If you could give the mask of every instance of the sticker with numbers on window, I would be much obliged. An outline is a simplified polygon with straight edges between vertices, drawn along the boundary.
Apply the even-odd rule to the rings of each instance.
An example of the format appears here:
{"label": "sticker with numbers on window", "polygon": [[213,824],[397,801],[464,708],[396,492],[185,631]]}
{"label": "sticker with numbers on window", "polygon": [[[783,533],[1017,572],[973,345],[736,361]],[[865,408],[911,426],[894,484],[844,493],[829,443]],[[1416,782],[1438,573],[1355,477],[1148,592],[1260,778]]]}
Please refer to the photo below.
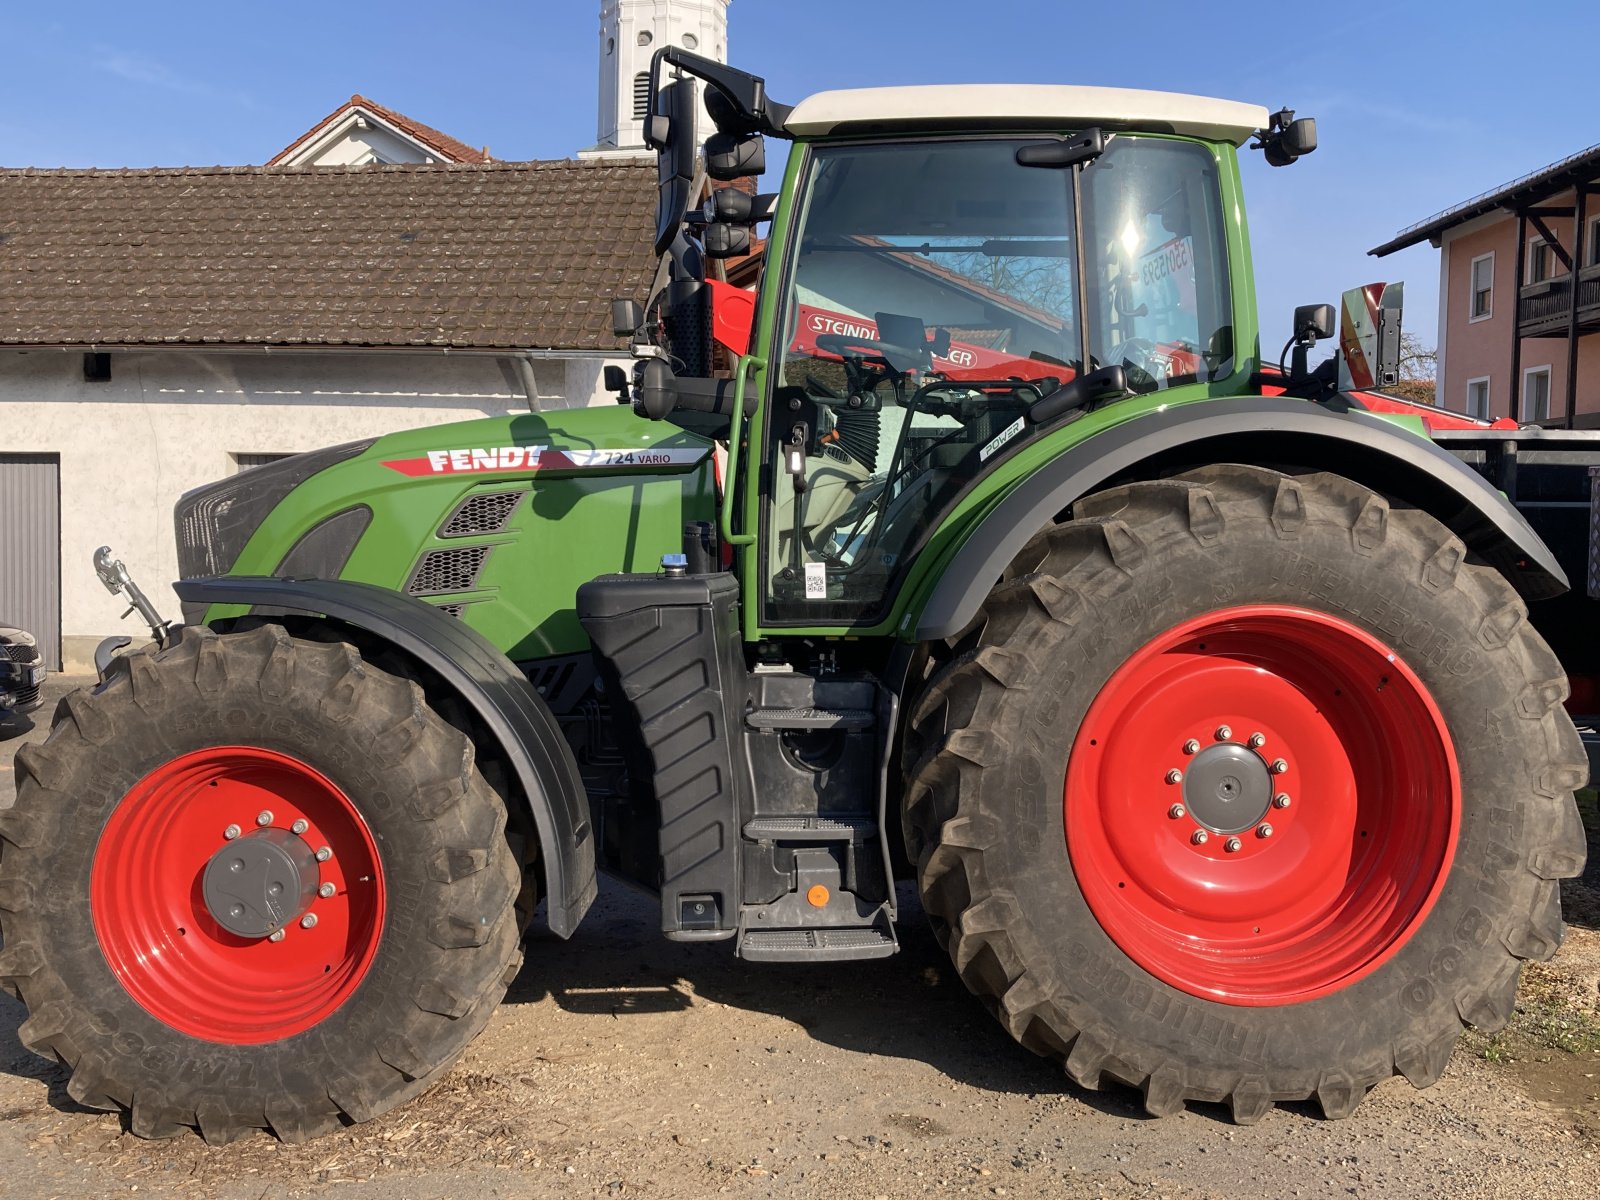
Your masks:
{"label": "sticker with numbers on window", "polygon": [[812,562],[805,565],[805,596],[807,600],[825,600],[827,596],[826,564],[819,562]]}

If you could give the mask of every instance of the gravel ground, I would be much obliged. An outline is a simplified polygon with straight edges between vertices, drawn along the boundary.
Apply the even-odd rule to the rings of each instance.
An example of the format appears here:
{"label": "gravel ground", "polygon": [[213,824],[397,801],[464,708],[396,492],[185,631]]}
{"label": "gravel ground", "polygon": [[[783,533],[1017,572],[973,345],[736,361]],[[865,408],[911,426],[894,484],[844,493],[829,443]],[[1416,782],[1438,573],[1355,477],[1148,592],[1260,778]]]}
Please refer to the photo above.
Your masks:
{"label": "gravel ground", "polygon": [[[81,1110],[65,1094],[63,1071],[23,1050],[15,1035],[23,1010],[0,998],[0,1163],[0,1197],[151,1195],[259,1200],[287,1196],[418,1197],[824,1197],[852,1200],[930,1195],[1090,1197],[1375,1196],[1591,1197],[1600,1194],[1600,1054],[1590,1049],[1600,955],[1600,874],[1569,893],[1570,939],[1554,964],[1530,975],[1517,1024],[1501,1038],[1470,1037],[1437,1087],[1419,1093],[1397,1078],[1376,1089],[1353,1119],[1326,1123],[1308,1105],[1276,1110],[1253,1128],[1232,1127],[1221,1109],[1202,1105],[1167,1121],[1147,1120],[1131,1093],[1084,1093],[1054,1068],[1016,1048],[958,983],[904,888],[903,953],[881,962],[810,968],[740,964],[725,946],[676,946],[655,936],[649,900],[611,886],[570,943],[537,934],[506,1003],[454,1073],[418,1101],[373,1123],[299,1147],[261,1136],[215,1150],[191,1135],[156,1144],[126,1136],[118,1117]],[[48,704],[36,729],[0,725],[0,806],[10,803],[15,746],[43,736]]]}

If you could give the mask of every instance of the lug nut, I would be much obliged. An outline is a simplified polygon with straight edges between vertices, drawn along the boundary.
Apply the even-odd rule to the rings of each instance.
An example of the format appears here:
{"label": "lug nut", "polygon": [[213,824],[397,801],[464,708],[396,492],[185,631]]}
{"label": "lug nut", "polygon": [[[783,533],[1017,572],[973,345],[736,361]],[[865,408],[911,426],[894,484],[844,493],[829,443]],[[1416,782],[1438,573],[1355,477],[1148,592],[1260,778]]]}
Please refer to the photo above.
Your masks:
{"label": "lug nut", "polygon": [[1182,750],[1187,755],[1193,755],[1199,752],[1200,744],[1197,739],[1189,739],[1183,745]]}
{"label": "lug nut", "polygon": [[304,818],[295,820],[291,826],[291,832],[297,835],[304,834],[309,827],[307,822]]}
{"label": "lug nut", "polygon": [[335,895],[336,889],[335,885],[331,882],[326,882],[321,884],[318,890],[319,896],[323,898],[330,898]]}
{"label": "lug nut", "polygon": [[274,816],[270,810],[263,810],[256,816],[256,825],[263,827],[269,826],[272,822]]}
{"label": "lug nut", "polygon": [[316,861],[321,862],[327,862],[331,857],[331,851],[326,845],[318,849],[315,854]]}
{"label": "lug nut", "polygon": [[1251,734],[1248,740],[1248,746],[1253,749],[1258,749],[1265,744],[1266,740],[1265,736],[1258,732]]}
{"label": "lug nut", "polygon": [[1279,793],[1273,797],[1272,803],[1275,808],[1282,809],[1288,808],[1291,804],[1291,797],[1286,793]]}
{"label": "lug nut", "polygon": [[1208,833],[1202,829],[1197,829],[1192,834],[1190,839],[1192,844],[1197,846],[1205,844],[1209,838]]}
{"label": "lug nut", "polygon": [[267,941],[275,943],[280,942],[284,940],[287,932],[281,928],[269,935]]}
{"label": "lug nut", "polygon": [[1285,759],[1279,758],[1271,762],[1270,769],[1273,774],[1280,774],[1285,773],[1288,769],[1288,765]]}
{"label": "lug nut", "polygon": [[1226,852],[1233,853],[1238,852],[1242,847],[1242,843],[1240,839],[1236,837],[1229,837],[1223,846]]}
{"label": "lug nut", "polygon": [[1230,740],[1232,732],[1230,727],[1226,725],[1221,725],[1215,731],[1215,738],[1218,742]]}
{"label": "lug nut", "polygon": [[310,929],[316,926],[318,919],[316,915],[312,913],[308,913],[300,919],[300,926],[304,929]]}
{"label": "lug nut", "polygon": [[224,829],[223,836],[225,840],[233,840],[239,837],[241,833],[241,827],[237,824],[230,824]]}
{"label": "lug nut", "polygon": [[1272,836],[1273,832],[1273,828],[1270,823],[1263,823],[1257,827],[1256,832],[1257,836],[1264,839]]}
{"label": "lug nut", "polygon": [[1175,784],[1180,783],[1183,777],[1180,770],[1173,768],[1166,773],[1165,779],[1168,784]]}
{"label": "lug nut", "polygon": [[1186,815],[1186,810],[1183,804],[1174,804],[1168,809],[1168,817],[1175,820],[1180,819]]}

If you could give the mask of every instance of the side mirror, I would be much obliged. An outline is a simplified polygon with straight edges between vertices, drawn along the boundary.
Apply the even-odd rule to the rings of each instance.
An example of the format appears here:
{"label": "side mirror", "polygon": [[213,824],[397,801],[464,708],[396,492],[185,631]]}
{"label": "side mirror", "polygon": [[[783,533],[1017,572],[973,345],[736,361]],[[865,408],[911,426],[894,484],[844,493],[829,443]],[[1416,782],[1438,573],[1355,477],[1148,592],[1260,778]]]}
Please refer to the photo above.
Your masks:
{"label": "side mirror", "polygon": [[634,299],[612,299],[611,310],[613,333],[617,338],[632,337],[643,323],[643,313],[641,305]]}
{"label": "side mirror", "polygon": [[750,226],[717,221],[704,227],[704,252],[707,257],[713,259],[724,259],[749,253],[752,242]]}
{"label": "side mirror", "polygon": [[1297,344],[1309,345],[1335,335],[1335,306],[1326,303],[1298,306],[1294,312],[1293,324],[1294,338]]}
{"label": "side mirror", "polygon": [[645,125],[646,143],[658,150],[658,194],[655,251],[657,255],[663,254],[675,237],[691,201],[691,190],[697,163],[697,148],[695,142],[695,83],[686,77],[667,85],[653,98],[652,113]]}
{"label": "side mirror", "polygon": [[710,136],[705,142],[705,157],[707,173],[713,180],[728,181],[762,174],[765,170],[764,138],[758,134],[740,136],[719,132]]}

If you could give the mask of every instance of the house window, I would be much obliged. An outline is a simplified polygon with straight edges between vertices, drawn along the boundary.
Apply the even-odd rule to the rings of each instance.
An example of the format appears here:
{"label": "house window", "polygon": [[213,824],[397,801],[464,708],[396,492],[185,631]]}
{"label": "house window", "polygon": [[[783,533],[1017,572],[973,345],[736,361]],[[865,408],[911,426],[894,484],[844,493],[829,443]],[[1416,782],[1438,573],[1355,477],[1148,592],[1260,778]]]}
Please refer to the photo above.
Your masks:
{"label": "house window", "polygon": [[1549,365],[1524,370],[1523,381],[1522,420],[1529,422],[1537,422],[1548,420],[1550,416],[1550,389],[1551,373]]}
{"label": "house window", "polygon": [[1589,218],[1586,228],[1584,247],[1584,266],[1595,266],[1600,265],[1600,214]]}
{"label": "house window", "polygon": [[237,452],[232,455],[236,473],[272,463],[291,456],[286,453],[253,453]]}
{"label": "house window", "polygon": [[1487,320],[1492,316],[1492,294],[1494,257],[1493,252],[1473,259],[1470,267],[1471,291],[1469,312],[1471,321]]}
{"label": "house window", "polygon": [[1543,282],[1551,278],[1555,273],[1556,256],[1553,247],[1541,237],[1528,243],[1524,285],[1531,285]]}
{"label": "house window", "polygon": [[1466,403],[1465,410],[1468,416],[1485,420],[1489,419],[1490,377],[1480,377],[1467,380],[1466,389]]}

